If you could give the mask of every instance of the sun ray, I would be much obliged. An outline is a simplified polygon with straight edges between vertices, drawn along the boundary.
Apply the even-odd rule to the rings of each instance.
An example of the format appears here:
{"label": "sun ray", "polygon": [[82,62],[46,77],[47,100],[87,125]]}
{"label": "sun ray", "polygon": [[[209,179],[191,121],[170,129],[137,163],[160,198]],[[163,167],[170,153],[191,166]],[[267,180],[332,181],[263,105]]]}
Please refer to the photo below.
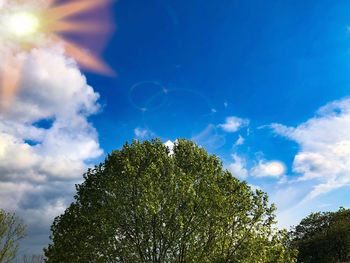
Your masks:
{"label": "sun ray", "polygon": [[62,38],[58,36],[55,37],[57,41],[62,43],[67,54],[72,57],[84,68],[91,71],[100,73],[105,74],[110,76],[114,76],[115,72],[105,63],[99,58],[95,55],[84,49],[78,45],[72,42]]}
{"label": "sun ray", "polygon": [[46,0],[46,4],[47,6],[51,6],[55,4],[56,2],[56,0]]}
{"label": "sun ray", "polygon": [[21,63],[17,61],[12,57],[12,58],[9,56],[5,58],[3,62],[3,67],[7,70],[2,72],[0,80],[0,89],[1,93],[0,102],[0,110],[6,110],[9,106],[11,103],[19,85],[20,80],[20,76],[22,65]]}
{"label": "sun ray", "polygon": [[47,17],[50,19],[57,20],[70,16],[78,14],[85,12],[102,5],[107,4],[111,2],[111,0],[80,0],[74,2],[61,5],[47,10]]}
{"label": "sun ray", "polygon": [[[41,6],[30,5],[27,0],[9,0],[14,1],[13,9],[2,11],[0,9],[0,27],[4,28],[2,37],[6,40],[5,44],[10,47],[8,55],[3,59],[0,74],[0,111],[9,107],[21,83],[21,79],[22,63],[15,56],[20,52],[29,52],[34,48],[44,46],[51,43],[61,43],[66,55],[77,61],[81,67],[90,71],[111,76],[115,76],[115,72],[96,54],[91,52],[80,45],[71,41],[60,35],[60,33],[73,33],[73,39],[82,39],[90,34],[100,36],[94,39],[95,43],[100,42],[101,47],[108,36],[115,28],[109,22],[109,18],[107,11],[103,9],[104,5],[110,4],[113,0],[72,0],[68,1],[48,0]],[[98,15],[86,16],[85,12],[97,9],[102,8]],[[50,39],[53,41],[41,41],[44,39]],[[46,38],[40,37],[43,35],[48,37]],[[78,16],[83,13],[84,16]]]}
{"label": "sun ray", "polygon": [[56,0],[47,0],[48,5],[50,6],[56,3],[58,1]]}
{"label": "sun ray", "polygon": [[83,21],[59,21],[47,26],[47,28],[45,28],[45,31],[58,33],[63,32],[84,33],[103,33],[111,31],[111,29],[109,25],[100,23]]}

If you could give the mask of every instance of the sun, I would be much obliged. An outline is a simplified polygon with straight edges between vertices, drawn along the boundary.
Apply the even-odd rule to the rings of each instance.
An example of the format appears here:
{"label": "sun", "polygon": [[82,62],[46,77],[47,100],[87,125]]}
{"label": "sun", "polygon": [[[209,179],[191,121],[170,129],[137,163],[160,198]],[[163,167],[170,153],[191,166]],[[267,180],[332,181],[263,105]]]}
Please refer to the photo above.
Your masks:
{"label": "sun", "polygon": [[267,169],[268,173],[271,175],[275,176],[279,176],[284,174],[286,169],[284,164],[278,161],[274,161],[269,163],[268,162]]}
{"label": "sun", "polygon": [[110,30],[113,31],[113,26],[99,17],[94,16],[89,13],[99,14],[101,10],[113,1],[111,0],[81,0],[67,1],[45,0],[45,4],[38,4],[36,0],[7,0],[6,8],[0,8],[0,38],[4,45],[13,47],[1,58],[2,68],[3,69],[0,73],[0,110],[8,106],[1,106],[4,104],[9,105],[20,83],[22,63],[15,60],[16,55],[25,52],[29,52],[33,49],[42,47],[49,43],[61,46],[64,50],[66,55],[74,59],[78,63],[80,67],[89,71],[106,75],[114,76],[114,71],[96,54],[92,50],[88,50],[84,47],[66,38],[65,35],[76,36],[91,36],[92,41],[97,41],[103,43],[103,37],[96,38],[96,33],[102,35]]}
{"label": "sun", "polygon": [[39,30],[40,22],[39,17],[31,13],[23,12],[18,12],[20,13],[15,13],[9,16],[7,23],[7,30],[12,34],[18,37],[22,37],[29,36],[35,33]]}

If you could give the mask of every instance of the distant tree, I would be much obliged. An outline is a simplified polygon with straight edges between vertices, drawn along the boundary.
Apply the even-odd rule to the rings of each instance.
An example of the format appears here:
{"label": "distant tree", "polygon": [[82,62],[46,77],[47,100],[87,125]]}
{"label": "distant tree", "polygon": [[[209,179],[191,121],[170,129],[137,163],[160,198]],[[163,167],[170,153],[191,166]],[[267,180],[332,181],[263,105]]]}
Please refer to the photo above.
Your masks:
{"label": "distant tree", "polygon": [[275,206],[269,205],[267,195],[260,191],[253,192],[247,184],[238,180],[222,167],[221,161],[189,141],[179,140],[172,153],[158,140],[142,142],[134,141],[131,145],[127,144],[120,150],[113,152],[103,163],[84,174],[85,182],[77,187],[75,202],[60,216],[56,218],[52,226],[51,245],[45,250],[46,262],[135,262],[200,262],[285,263],[294,262],[295,251],[287,248],[287,232],[276,232],[273,226]]}
{"label": "distant tree", "polygon": [[325,263],[346,262],[350,261],[350,209],[341,208],[336,212],[324,212],[312,213],[301,221],[290,233],[290,237],[292,241],[292,246],[299,250],[298,262],[311,263]]}
{"label": "distant tree", "polygon": [[45,262],[44,257],[43,255],[23,255],[22,257],[16,260],[16,263],[43,263]]}
{"label": "distant tree", "polygon": [[9,262],[15,258],[18,248],[18,244],[19,240],[25,236],[25,227],[17,217],[13,214],[5,212],[4,210],[0,209],[0,263]]}

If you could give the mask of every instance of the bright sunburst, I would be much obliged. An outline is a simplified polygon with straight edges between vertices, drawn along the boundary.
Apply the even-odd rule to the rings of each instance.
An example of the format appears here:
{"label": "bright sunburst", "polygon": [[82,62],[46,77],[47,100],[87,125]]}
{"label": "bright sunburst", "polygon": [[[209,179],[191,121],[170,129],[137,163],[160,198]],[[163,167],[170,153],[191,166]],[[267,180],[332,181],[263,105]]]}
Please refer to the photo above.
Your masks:
{"label": "bright sunburst", "polygon": [[40,22],[39,23],[39,18],[35,15],[31,13],[21,12],[17,13],[15,13],[10,16],[6,22],[9,33],[13,34],[16,36],[21,37],[33,34],[38,31]]}
{"label": "bright sunburst", "polygon": [[273,176],[279,176],[284,174],[286,169],[285,168],[284,164],[278,161],[274,161],[269,163],[268,162],[267,169],[268,173]]}
{"label": "bright sunburst", "polygon": [[19,83],[19,79],[21,68],[20,62],[12,60],[16,53],[29,51],[34,48],[41,47],[43,42],[47,40],[62,45],[67,55],[73,58],[78,62],[80,66],[88,70],[104,74],[113,74],[113,70],[106,65],[97,55],[87,51],[81,46],[63,37],[60,33],[67,33],[72,34],[79,33],[79,35],[106,31],[110,26],[88,18],[82,19],[77,19],[86,12],[98,10],[99,7],[109,4],[112,0],[78,0],[65,2],[60,4],[53,0],[47,0],[45,4],[38,4],[39,0],[19,0],[15,1],[11,0],[6,6],[0,7],[0,36],[3,45],[10,46],[8,50],[8,54],[3,54],[2,63],[3,70],[1,73],[1,84],[0,88],[2,100],[10,101]]}

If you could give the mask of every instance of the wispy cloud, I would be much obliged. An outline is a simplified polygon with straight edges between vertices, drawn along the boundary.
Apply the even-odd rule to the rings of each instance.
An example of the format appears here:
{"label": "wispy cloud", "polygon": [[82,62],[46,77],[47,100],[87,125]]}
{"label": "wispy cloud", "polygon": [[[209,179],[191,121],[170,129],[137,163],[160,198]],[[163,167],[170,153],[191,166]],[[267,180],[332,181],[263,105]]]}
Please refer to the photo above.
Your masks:
{"label": "wispy cloud", "polygon": [[149,129],[137,127],[137,128],[134,129],[134,134],[136,138],[141,139],[146,139],[152,136],[153,136],[153,134]]}
{"label": "wispy cloud", "polygon": [[240,135],[239,136],[234,145],[235,146],[239,146],[244,144],[245,142],[245,138]]}
{"label": "wispy cloud", "polygon": [[215,125],[211,124],[209,124],[205,129],[198,134],[197,134],[192,137],[193,142],[194,141],[199,145],[208,149],[209,150],[213,150],[217,149],[221,147],[226,143],[226,139],[224,135],[223,134],[219,134]]}

